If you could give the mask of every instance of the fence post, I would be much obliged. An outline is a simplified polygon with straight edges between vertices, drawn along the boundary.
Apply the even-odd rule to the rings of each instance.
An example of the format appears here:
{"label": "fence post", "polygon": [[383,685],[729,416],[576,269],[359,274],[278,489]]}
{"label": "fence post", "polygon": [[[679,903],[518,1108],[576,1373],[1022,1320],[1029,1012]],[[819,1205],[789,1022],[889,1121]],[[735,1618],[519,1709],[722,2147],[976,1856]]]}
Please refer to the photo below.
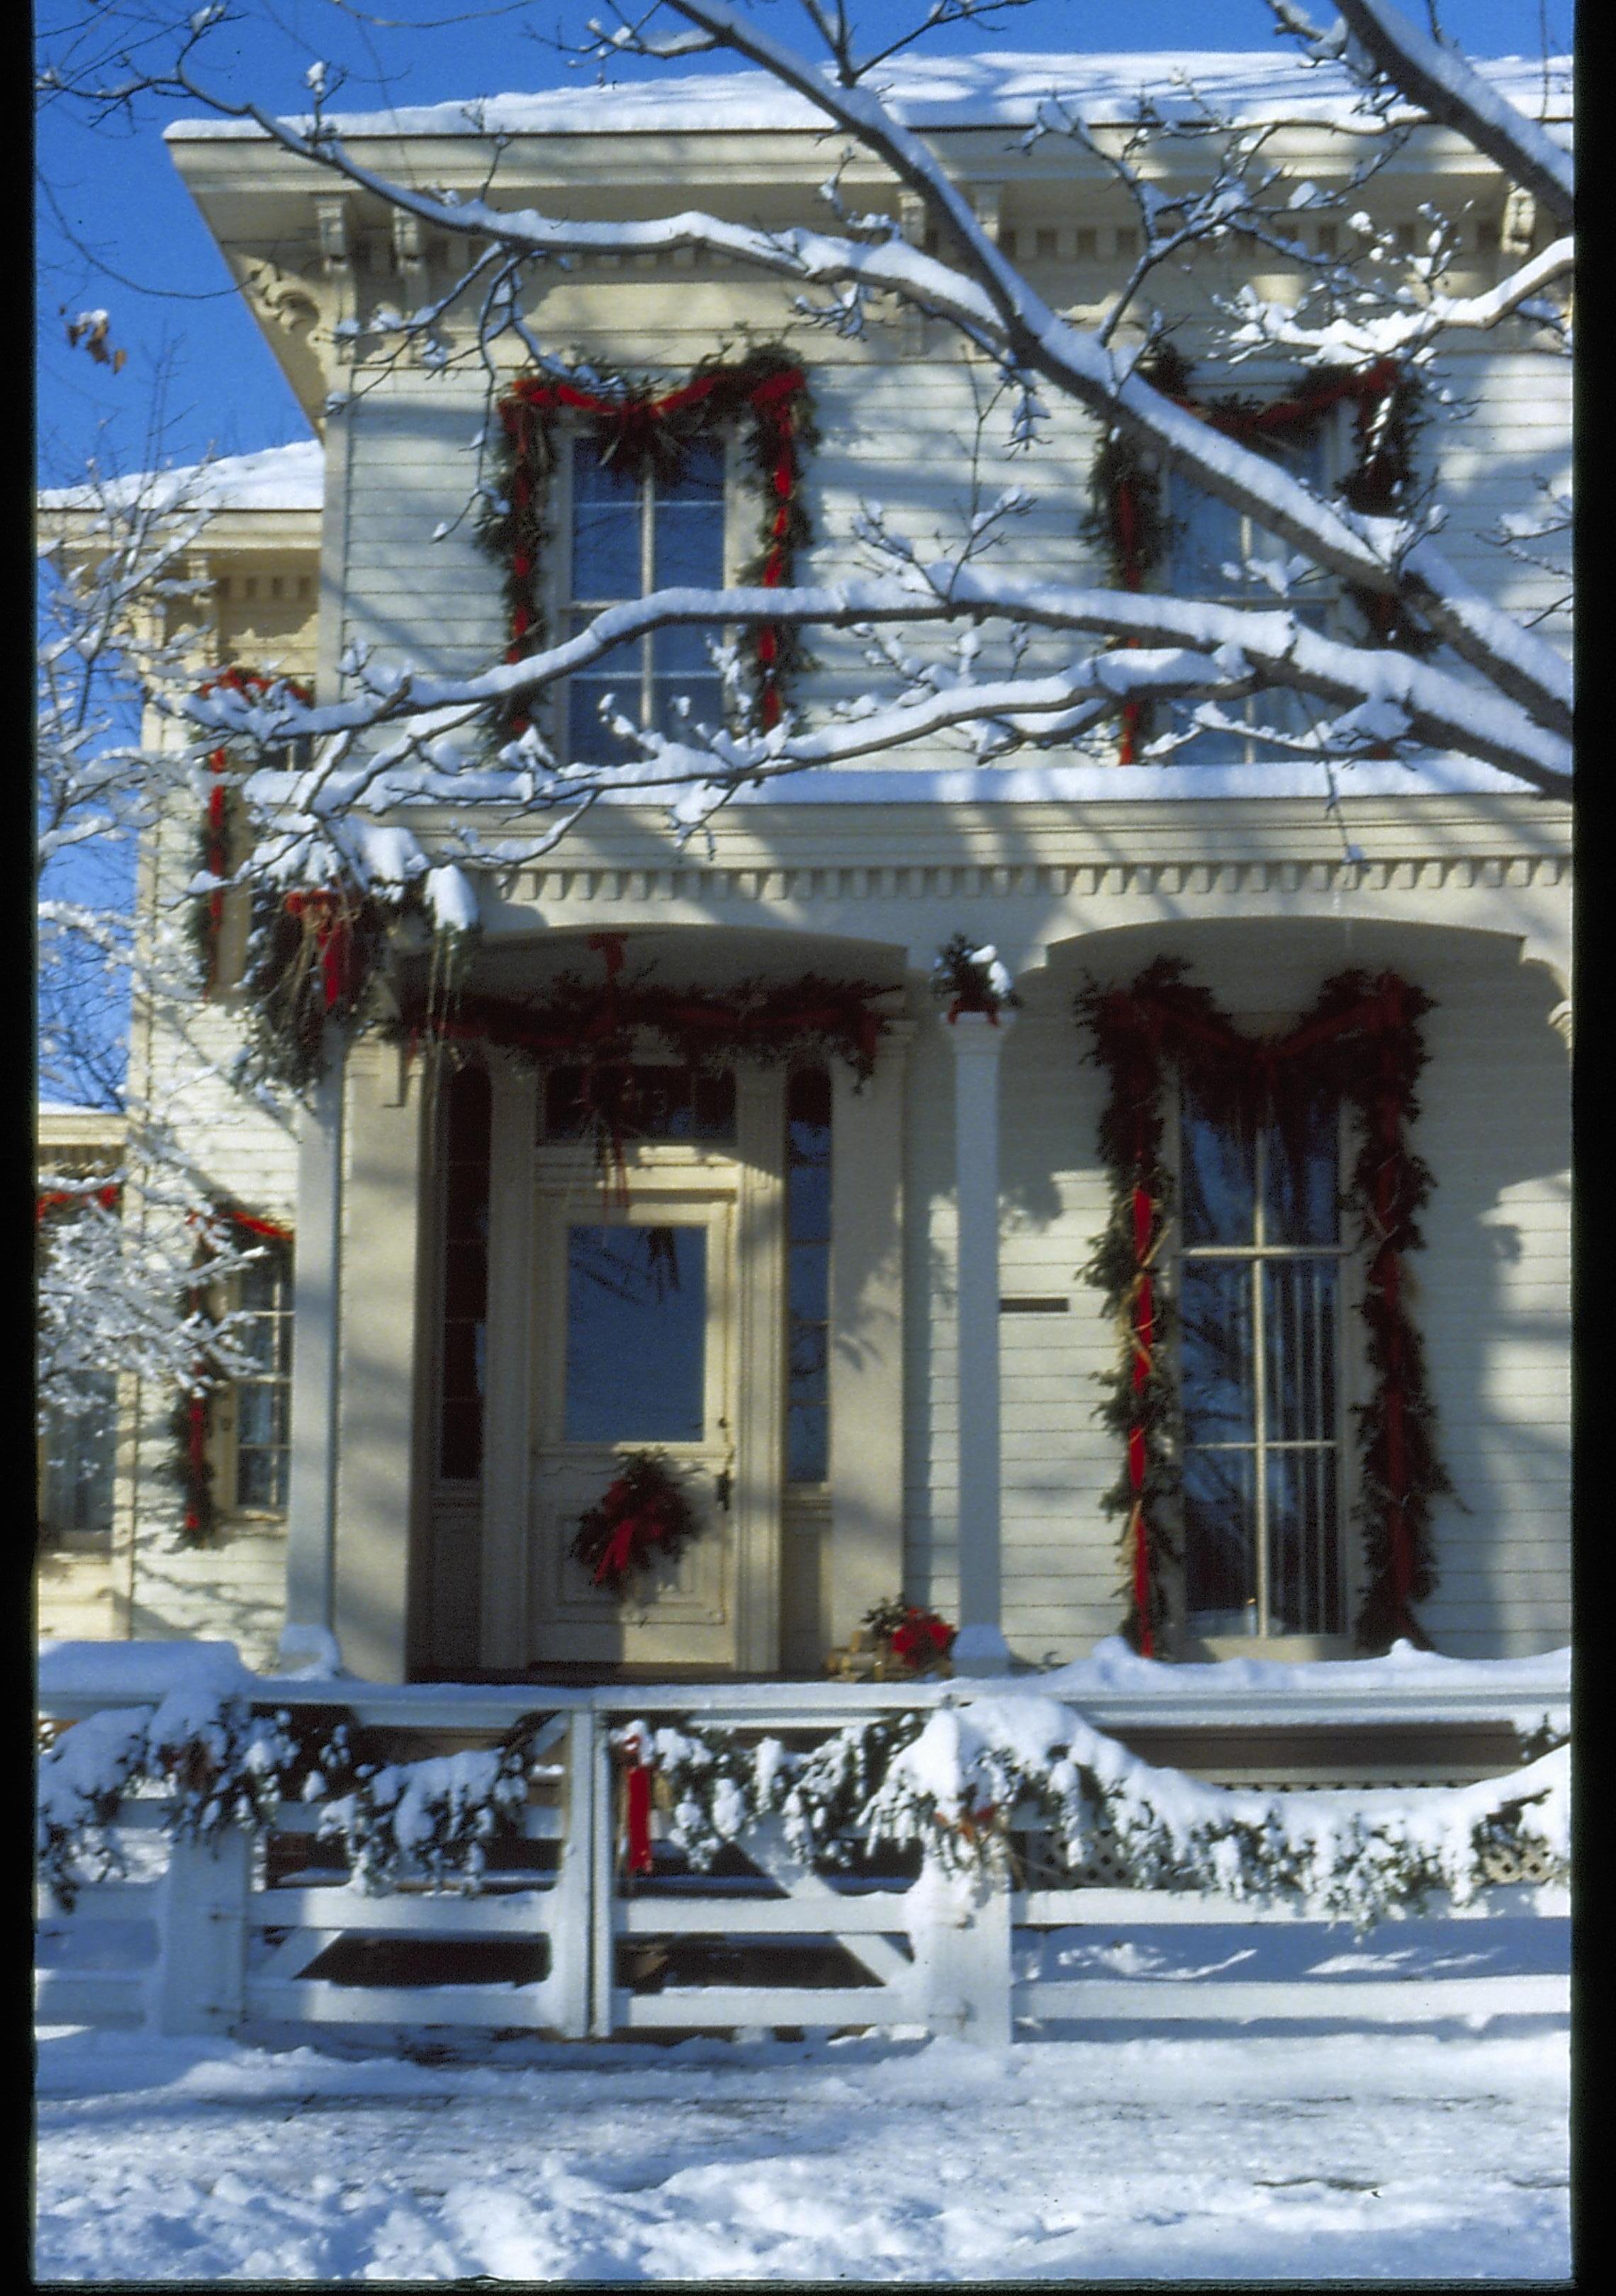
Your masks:
{"label": "fence post", "polygon": [[584,2038],[589,2035],[591,2004],[590,1972],[595,1800],[593,1770],[593,1718],[587,1709],[571,1712],[567,1720],[564,1826],[557,1879],[550,1901],[551,1979],[556,2030],[566,2038]]}
{"label": "fence post", "polygon": [[209,1841],[176,1840],[172,1844],[161,1904],[161,1945],[154,1991],[155,2028],[165,2035],[233,2034],[244,2017],[247,1928],[256,1837],[247,1829],[233,1824]]}
{"label": "fence post", "polygon": [[994,1869],[974,1876],[950,1875],[929,1857],[906,1903],[906,1915],[915,1955],[920,2010],[929,2034],[951,2036],[989,2048],[1011,2043],[1012,1911],[1009,1875]]}
{"label": "fence post", "polygon": [[611,1716],[597,1705],[592,1693],[587,1717],[589,1777],[595,1811],[592,1844],[591,1934],[591,2037],[609,2040],[613,2030],[613,1993],[616,1973],[616,1930],[617,1844],[615,1828],[614,1784],[609,1747]]}

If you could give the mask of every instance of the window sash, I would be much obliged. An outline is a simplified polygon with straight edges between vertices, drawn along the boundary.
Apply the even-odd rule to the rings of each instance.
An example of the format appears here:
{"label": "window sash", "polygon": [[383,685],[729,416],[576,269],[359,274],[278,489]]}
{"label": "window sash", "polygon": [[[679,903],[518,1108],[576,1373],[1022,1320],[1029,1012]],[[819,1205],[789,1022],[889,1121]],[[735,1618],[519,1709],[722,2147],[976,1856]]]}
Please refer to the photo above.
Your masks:
{"label": "window sash", "polygon": [[[574,636],[605,608],[667,586],[725,586],[729,564],[729,455],[726,441],[696,439],[690,449],[699,472],[703,460],[715,491],[689,497],[671,494],[652,471],[633,482],[614,481],[608,467],[590,461],[594,442],[575,433],[570,455],[562,459],[569,487],[566,520],[570,573],[563,622]],[[600,718],[599,703],[610,693],[619,713],[641,728],[676,737],[687,726],[725,723],[724,684],[708,652],[709,642],[723,636],[723,626],[664,628],[628,643],[569,679],[561,704],[569,759],[603,764],[621,758],[622,746]]]}
{"label": "window sash", "polygon": [[[1346,1629],[1345,1546],[1342,1537],[1343,1303],[1347,1252],[1341,1240],[1269,1241],[1271,1124],[1262,1123],[1251,1140],[1251,1231],[1249,1240],[1183,1244],[1180,1250],[1181,1467],[1185,1540],[1185,1603],[1191,1624],[1203,1633],[1338,1635]],[[1340,1172],[1340,1112],[1331,1128],[1331,1163]],[[1194,1357],[1202,1353],[1209,1378],[1198,1401]],[[1185,1105],[1180,1112],[1180,1141],[1196,1114]]]}

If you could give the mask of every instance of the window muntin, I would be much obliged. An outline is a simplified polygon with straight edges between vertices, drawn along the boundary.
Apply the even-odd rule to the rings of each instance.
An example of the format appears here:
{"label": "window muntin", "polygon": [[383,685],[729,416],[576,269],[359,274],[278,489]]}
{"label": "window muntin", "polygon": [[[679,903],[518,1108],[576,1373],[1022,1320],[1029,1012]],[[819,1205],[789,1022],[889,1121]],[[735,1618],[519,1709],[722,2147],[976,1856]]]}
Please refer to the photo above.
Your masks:
{"label": "window muntin", "polygon": [[822,1069],[795,1073],[789,1081],[786,1114],[787,1333],[786,1478],[791,1484],[824,1482],[829,1477],[829,1342],[831,1219],[832,1094],[829,1077]]}
{"label": "window muntin", "polygon": [[[677,478],[623,471],[592,437],[572,440],[570,630],[579,630],[604,607],[668,586],[721,589],[725,581],[726,449],[721,439],[699,436],[683,443],[683,469]],[[718,627],[666,628],[616,649],[569,680],[566,708],[568,755],[578,762],[606,762],[621,755],[621,745],[600,718],[600,704],[609,693],[619,713],[643,728],[676,735],[685,724],[723,723],[724,687],[708,651]]]}
{"label": "window muntin", "polygon": [[1327,1095],[1296,1100],[1282,1128],[1270,1114],[1209,1110],[1186,1080],[1181,1100],[1180,1374],[1186,1613],[1193,1634],[1329,1636],[1345,1631],[1344,1546],[1341,1534],[1341,1358],[1342,1262],[1339,1215],[1339,1110]]}
{"label": "window muntin", "polygon": [[242,1271],[238,1287],[240,1318],[234,1328],[238,1345],[256,1368],[234,1382],[235,1440],[233,1500],[236,1508],[250,1513],[285,1513],[288,1496],[290,1447],[290,1391],[292,1333],[291,1255],[288,1245],[274,1241],[264,1243],[262,1256]]}

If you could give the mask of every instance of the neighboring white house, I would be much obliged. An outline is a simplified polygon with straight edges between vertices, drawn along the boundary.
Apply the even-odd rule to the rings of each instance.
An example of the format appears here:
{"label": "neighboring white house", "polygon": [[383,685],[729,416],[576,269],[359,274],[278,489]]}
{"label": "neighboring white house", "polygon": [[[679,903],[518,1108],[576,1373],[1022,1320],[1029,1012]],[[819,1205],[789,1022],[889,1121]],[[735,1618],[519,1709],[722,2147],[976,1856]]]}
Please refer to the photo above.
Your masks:
{"label": "neighboring white house", "polygon": [[[125,1561],[106,1632],[229,1636],[267,1664],[283,1625],[334,1630],[349,1668],[379,1679],[815,1675],[874,1605],[898,1598],[969,1624],[980,1661],[1081,1656],[1142,1598],[1158,1655],[1346,1656],[1365,1603],[1383,1624],[1415,1573],[1414,1618],[1440,1652],[1481,1658],[1552,1650],[1569,1637],[1569,809],[1463,760],[1353,766],[1333,810],[1317,766],[1265,759],[1235,724],[1163,766],[1042,754],[977,768],[939,744],[746,792],[685,844],[657,803],[599,803],[553,847],[479,874],[480,925],[449,1006],[455,1060],[434,1049],[425,939],[406,922],[387,959],[397,1028],[340,1044],[294,1123],[200,1072],[240,1039],[245,920],[226,903],[211,993],[176,1034],[137,1015],[131,1088],[182,1113],[224,1201],[296,1236],[263,1263],[264,1379],[211,1411],[212,1540],[183,1546],[166,1406],[132,1406]],[[258,458],[222,494],[206,545],[227,660],[338,693],[351,652],[455,672],[496,656],[508,633],[506,574],[461,514],[476,481],[482,386],[472,368],[382,364],[377,308],[421,306],[450,275],[431,234],[237,126],[173,128],[173,156],[324,444]],[[1006,420],[942,325],[909,318],[865,344],[804,328],[778,284],[678,250],[548,272],[531,319],[548,347],[676,389],[708,361],[740,373],[662,474],[623,478],[583,419],[546,406],[541,613],[551,625],[658,580],[734,578],[757,546],[760,385],[789,375],[804,565],[824,580],[849,567],[861,499],[918,536],[955,512],[979,437],[997,460]],[[1267,1100],[1163,1078],[1164,1150],[1178,1210],[1156,1215],[1137,1271],[1180,1317],[1165,1343],[1130,1289],[1124,1331],[1087,1270],[1128,1192],[1099,1136],[1112,1084],[1074,1008],[1087,987],[1128,988],[1168,958],[1245,1033],[1284,1045],[1343,973],[1382,1000],[1353,1038],[1394,1064],[1415,1018],[1427,1056],[1408,1141],[1433,1181],[1396,1300],[1422,1339],[1436,1439],[1428,1555],[1402,1521],[1372,1559],[1353,1521],[1371,1445],[1418,1446],[1423,1398],[1365,1337],[1371,1251],[1336,1207],[1396,1079],[1353,1094],[1325,1062],[1281,1128]],[[721,81],[501,101],[474,124],[454,107],[350,125],[348,144],[381,174],[470,189],[501,132],[500,196],[610,218],[687,203],[752,222],[799,218],[829,164],[807,108]],[[1102,112],[1112,64],[980,58],[918,86],[909,107],[1053,305],[1082,310],[1129,258],[1132,210],[1104,171],[1071,145],[1013,134],[1053,76]],[[1505,330],[1445,352],[1435,376],[1470,412],[1428,431],[1460,570],[1528,610],[1548,578],[1487,550],[1482,537],[1570,454],[1564,374]],[[672,1463],[701,1527],[676,1564],[613,1599],[569,1553],[578,1521],[641,1447]],[[1381,226],[1407,232],[1439,193],[1460,218],[1464,292],[1493,283],[1506,205],[1503,179],[1450,135],[1425,128],[1362,195]],[[1057,407],[1045,448],[1013,469],[1033,500],[1005,545],[1016,563],[1067,578],[1108,579],[1089,520],[1096,431]],[[706,654],[645,645],[631,665],[566,697],[573,749],[597,739],[600,693],[649,719],[680,690],[717,709]],[[1128,1428],[1097,1410],[1142,1333],[1173,1417],[1144,1436],[1156,1544],[1101,1503],[1130,1473]],[[1179,574],[1217,592],[1262,543],[1181,491],[1169,497]],[[996,951],[1020,1001],[988,1013],[932,992],[937,952],[959,938]],[[173,821],[147,860],[148,927],[195,869],[198,823]],[[1343,476],[1359,449],[1349,398],[1296,430],[1289,452]],[[1325,116],[1285,128],[1273,156],[1319,181],[1349,164]],[[858,642],[816,636],[793,699],[850,691]],[[1222,58],[1219,94],[1257,102],[1268,60]],[[1294,371],[1253,360],[1238,388],[1272,404],[1296,390]],[[47,1584],[42,1623],[68,1620],[67,1557]],[[774,1014],[773,1061],[744,1057],[757,1013]],[[1131,58],[1137,83],[1165,82],[1170,59]],[[430,855],[456,824],[410,821]]]}

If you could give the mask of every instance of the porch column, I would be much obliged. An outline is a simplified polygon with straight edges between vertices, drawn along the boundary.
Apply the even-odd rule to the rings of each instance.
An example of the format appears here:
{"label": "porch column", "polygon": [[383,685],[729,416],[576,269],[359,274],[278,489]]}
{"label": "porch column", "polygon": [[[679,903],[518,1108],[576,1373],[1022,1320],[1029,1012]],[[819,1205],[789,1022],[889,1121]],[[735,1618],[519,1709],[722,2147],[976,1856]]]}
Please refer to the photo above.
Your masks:
{"label": "porch column", "polygon": [[999,1056],[1013,1019],[1007,1009],[997,1014],[958,1013],[948,1024],[955,1058],[958,1472],[957,1534],[960,1627],[954,1654],[959,1671],[975,1676],[1005,1672],[1010,1655],[1001,1630],[1001,1513],[998,1223]]}
{"label": "porch column", "polygon": [[349,1670],[370,1680],[401,1682],[407,1677],[411,1581],[422,1547],[419,1432],[422,1418],[423,1123],[423,1064],[372,1037],[353,1047],[348,1062],[345,1122],[347,1146],[338,1366],[340,1439],[336,1463],[335,1628]]}
{"label": "porch column", "polygon": [[281,1640],[281,1660],[290,1668],[338,1658],[331,1641],[334,1618],[334,1521],[338,1357],[344,1152],[343,1126],[345,1037],[333,1029],[327,1036],[324,1071],[299,1115],[293,1295],[293,1346],[290,1396],[291,1438],[288,1498],[285,1625]]}

